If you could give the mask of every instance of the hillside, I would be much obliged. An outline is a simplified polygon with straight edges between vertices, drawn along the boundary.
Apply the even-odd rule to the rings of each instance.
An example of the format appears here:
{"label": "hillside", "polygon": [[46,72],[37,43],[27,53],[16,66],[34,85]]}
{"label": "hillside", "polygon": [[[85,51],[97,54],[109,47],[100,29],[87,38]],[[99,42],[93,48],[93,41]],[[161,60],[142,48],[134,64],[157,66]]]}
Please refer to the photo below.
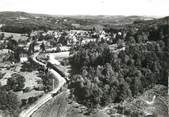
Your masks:
{"label": "hillside", "polygon": [[150,27],[151,25],[151,27],[159,25],[164,25],[169,26],[169,16],[166,16],[166,17],[158,19],[150,20],[138,20],[133,23],[133,26],[141,26],[139,25],[143,26],[143,28],[147,27],[148,25]]}
{"label": "hillside", "polygon": [[21,33],[25,33],[33,31],[31,30],[42,29],[49,28],[50,26],[50,24],[42,18],[38,18],[30,14],[22,12],[1,12],[0,15],[0,24],[5,25],[2,27],[2,31],[8,32]]}
{"label": "hillside", "polygon": [[91,29],[94,27],[99,27],[103,28],[106,26],[118,25],[131,24],[135,21],[139,20],[155,19],[151,17],[137,16],[128,16],[130,17],[124,16],[106,16],[102,15],[94,16],[81,15],[73,16],[59,16],[40,14],[33,14],[22,12],[0,12],[0,24],[3,25],[1,29],[3,31],[7,32],[28,33],[32,31],[33,30],[42,30],[57,29],[61,30],[68,29],[66,30],[73,29]]}
{"label": "hillside", "polygon": [[[118,114],[122,116],[122,115],[126,117],[130,116],[133,117],[139,116],[140,117],[148,115],[153,115],[159,117],[167,117],[168,115],[167,102],[168,104],[167,97],[167,87],[162,85],[157,85],[153,87],[153,88],[146,91],[141,95],[137,97],[132,99],[126,100],[124,102],[117,104],[111,104],[102,110],[107,113],[109,113],[108,114],[113,116],[113,117]],[[148,102],[153,102],[149,104]]]}
{"label": "hillside", "polygon": [[69,16],[74,19],[84,20],[88,20],[95,21],[95,23],[102,24],[110,24],[114,25],[125,24],[130,24],[134,22],[134,21],[141,20],[151,20],[156,19],[152,17],[138,16],[123,16],[119,15],[115,16],[99,15],[95,16],[86,16],[78,15],[76,16]]}

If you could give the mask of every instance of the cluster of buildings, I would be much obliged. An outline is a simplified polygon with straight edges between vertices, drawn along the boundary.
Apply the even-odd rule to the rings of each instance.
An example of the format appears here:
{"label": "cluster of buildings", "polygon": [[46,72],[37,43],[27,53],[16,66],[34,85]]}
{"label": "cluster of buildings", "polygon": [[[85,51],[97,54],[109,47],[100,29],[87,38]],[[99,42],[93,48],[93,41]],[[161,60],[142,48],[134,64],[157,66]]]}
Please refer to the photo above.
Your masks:
{"label": "cluster of buildings", "polygon": [[35,31],[30,34],[31,37],[36,36],[40,38],[43,38],[48,40],[49,39],[53,40],[52,39],[57,43],[63,42],[60,40],[63,39],[66,41],[66,44],[63,44],[69,46],[79,44],[84,45],[82,44],[87,44],[87,43],[95,41],[99,42],[102,41],[106,41],[112,43],[113,43],[113,40],[117,39],[121,39],[125,38],[126,34],[126,33],[118,31],[120,32],[118,32],[108,33],[103,30],[99,31],[93,31],[77,30],[61,31],[56,31],[50,30],[46,32],[42,31]]}
{"label": "cluster of buildings", "polygon": [[[109,32],[109,33],[103,30],[98,31],[94,31],[78,30],[72,30],[58,31],[50,30],[46,32],[41,30],[39,31],[32,31],[32,33],[26,38],[22,39],[19,39],[25,37],[23,36],[17,36],[18,39],[17,39],[19,46],[24,47],[25,45],[28,50],[29,43],[33,41],[36,41],[36,44],[39,45],[43,42],[45,42],[45,47],[49,48],[65,46],[69,46],[70,47],[74,45],[83,45],[92,42],[98,42],[105,41],[110,43],[111,44],[116,43],[115,40],[124,39],[127,33],[125,32],[119,31]],[[39,50],[39,46],[35,48],[35,49]],[[22,42],[26,42],[27,43],[20,43]],[[15,38],[17,37],[12,37]],[[24,40],[26,39],[26,41]]]}

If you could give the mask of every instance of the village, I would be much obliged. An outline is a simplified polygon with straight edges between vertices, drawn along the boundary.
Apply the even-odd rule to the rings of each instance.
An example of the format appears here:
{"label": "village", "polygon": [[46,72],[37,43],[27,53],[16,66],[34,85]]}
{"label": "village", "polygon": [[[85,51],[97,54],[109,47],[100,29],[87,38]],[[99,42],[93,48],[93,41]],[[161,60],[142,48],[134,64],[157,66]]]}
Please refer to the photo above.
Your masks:
{"label": "village", "polygon": [[[15,93],[19,99],[21,101],[24,108],[28,105],[32,103],[45,94],[45,93],[54,89],[57,81],[52,81],[52,86],[46,87],[48,88],[44,90],[47,84],[44,84],[44,79],[40,78],[43,76],[39,76],[39,69],[34,67],[30,61],[30,57],[35,53],[41,53],[38,55],[38,59],[42,61],[45,61],[49,59],[49,53],[56,53],[57,60],[64,64],[64,59],[68,59],[69,56],[71,56],[72,51],[75,47],[80,45],[82,46],[92,42],[106,42],[110,44],[110,48],[112,45],[114,50],[117,49],[117,45],[114,40],[118,38],[120,39],[124,38],[125,34],[122,35],[120,31],[116,33],[113,34],[113,38],[111,38],[110,33],[106,33],[105,31],[92,31],[76,30],[64,31],[58,32],[60,31],[54,31],[50,30],[46,32],[40,30],[38,31],[33,31],[29,34],[10,33],[4,32],[0,32],[0,43],[1,51],[0,49],[1,56],[1,60],[0,66],[1,70],[0,74],[2,75],[0,79],[0,83],[2,87],[8,85],[9,79],[11,79],[11,77],[20,77],[22,78],[21,89],[15,91]],[[67,79],[70,70],[70,66],[68,65],[66,66],[60,65],[58,66],[60,71],[67,75]],[[53,63],[56,64],[56,62]]]}
{"label": "village", "polygon": [[[135,16],[129,17],[115,17],[115,21],[119,18],[120,23],[110,24],[111,20],[105,20],[114,17],[104,16],[92,17],[88,16],[90,19],[61,16],[56,17],[52,16],[29,14],[20,12],[16,17],[7,17],[8,23],[4,24],[4,18],[0,24],[0,117],[87,117],[160,117],[168,117],[167,97],[168,73],[167,69],[169,63],[167,59],[169,50],[168,17],[157,19],[141,20],[135,20],[129,24],[128,22],[130,18],[133,20]],[[121,23],[124,19],[127,23]]]}
{"label": "village", "polygon": [[98,31],[89,31],[79,30],[61,31],[63,32],[49,30],[49,31],[46,32],[42,31],[32,31],[29,35],[28,37],[28,34],[21,34],[13,33],[15,34],[10,33],[0,32],[1,41],[0,39],[1,50],[2,49],[7,49],[7,44],[11,42],[15,43],[18,47],[22,48],[23,51],[20,53],[19,54],[21,61],[22,62],[28,58],[28,55],[36,51],[54,52],[65,51],[69,51],[71,47],[78,45],[83,45],[87,44],[91,42],[106,42],[110,44],[111,45],[116,43],[118,39],[119,40],[124,40],[126,35],[126,32],[119,31],[112,34],[108,33],[107,34],[104,30]]}

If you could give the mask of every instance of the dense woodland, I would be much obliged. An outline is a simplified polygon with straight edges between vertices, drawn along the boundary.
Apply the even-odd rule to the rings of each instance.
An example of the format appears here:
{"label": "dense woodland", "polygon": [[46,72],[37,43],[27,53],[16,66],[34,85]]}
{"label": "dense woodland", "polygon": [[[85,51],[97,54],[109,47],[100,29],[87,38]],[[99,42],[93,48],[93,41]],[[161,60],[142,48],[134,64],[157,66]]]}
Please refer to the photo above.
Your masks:
{"label": "dense woodland", "polygon": [[[12,74],[10,78],[7,81],[7,85],[3,86],[0,86],[0,109],[4,111],[7,115],[5,116],[9,116],[10,115],[12,117],[18,117],[18,115],[20,111],[20,107],[21,103],[18,99],[16,94],[13,92],[20,91],[24,88],[25,84],[24,85],[25,79],[25,78],[19,74],[13,73],[15,74]],[[2,78],[3,74],[1,72],[0,78]]]}
{"label": "dense woodland", "polygon": [[104,106],[110,103],[115,103],[120,102],[128,98],[137,96],[143,93],[146,89],[150,88],[156,84],[168,85],[169,48],[169,29],[168,25],[160,25],[156,26],[152,26],[147,28],[136,30],[131,29],[127,31],[127,37],[123,40],[125,43],[125,50],[118,53],[115,53],[109,49],[109,46],[106,42],[102,43],[90,43],[86,45],[73,48],[73,57],[69,60],[72,67],[72,76],[70,81],[69,86],[72,92],[72,97],[80,103],[85,105],[90,108],[95,108],[100,106]]}

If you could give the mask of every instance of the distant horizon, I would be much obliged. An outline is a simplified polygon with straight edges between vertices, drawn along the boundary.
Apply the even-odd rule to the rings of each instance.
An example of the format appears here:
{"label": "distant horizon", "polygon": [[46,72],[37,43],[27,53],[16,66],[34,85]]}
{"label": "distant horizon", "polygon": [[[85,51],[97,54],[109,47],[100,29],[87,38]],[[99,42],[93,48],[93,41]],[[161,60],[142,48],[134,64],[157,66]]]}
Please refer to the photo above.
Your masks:
{"label": "distant horizon", "polygon": [[111,16],[109,17],[113,16],[117,17],[115,16],[119,17],[117,16],[121,17],[119,16],[124,17],[136,16],[140,17],[138,16],[143,17],[158,18],[166,17],[169,16],[169,15],[159,16],[155,15],[157,16],[153,15],[155,16],[151,15],[134,15],[136,14],[130,15],[119,15],[121,14],[117,15],[119,14],[115,15],[111,15],[97,14],[54,14],[40,13],[33,12],[21,11],[0,11],[0,13],[5,12],[17,12],[15,13],[20,12],[31,14],[38,15],[42,15],[57,16]]}
{"label": "distant horizon", "polygon": [[60,15],[70,16],[81,15],[85,15],[96,16],[100,15],[109,16],[118,16],[116,15],[123,16],[147,16],[164,17],[169,15],[169,0],[0,0],[0,12],[7,11],[21,11],[29,13],[39,14]]}

